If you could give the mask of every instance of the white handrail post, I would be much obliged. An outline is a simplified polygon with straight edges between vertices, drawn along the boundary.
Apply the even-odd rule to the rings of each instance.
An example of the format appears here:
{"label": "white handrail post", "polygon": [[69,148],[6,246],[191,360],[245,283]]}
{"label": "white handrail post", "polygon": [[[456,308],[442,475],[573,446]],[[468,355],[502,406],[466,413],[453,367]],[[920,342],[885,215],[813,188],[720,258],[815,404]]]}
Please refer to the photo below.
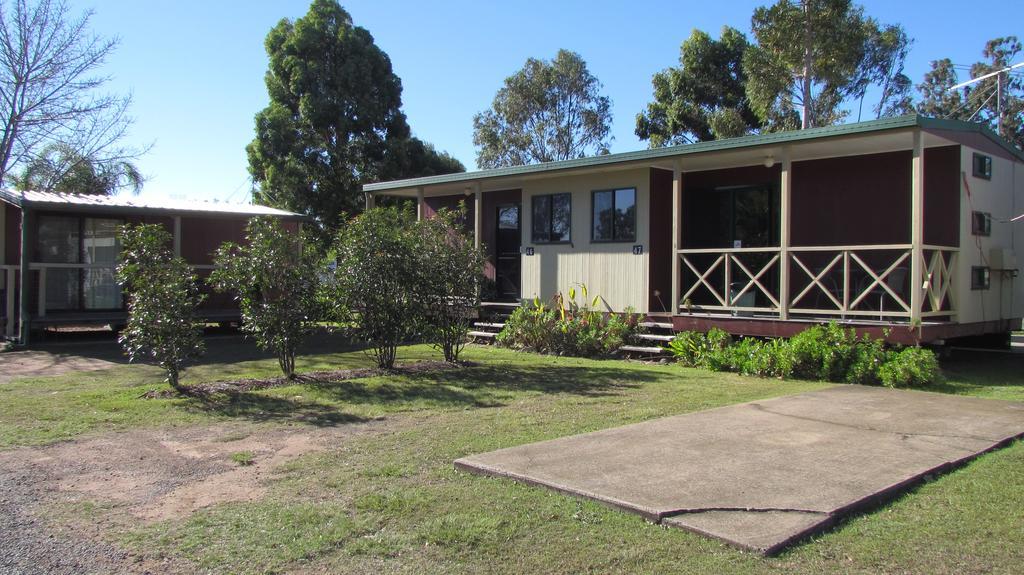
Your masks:
{"label": "white handrail post", "polygon": [[724,254],[724,281],[723,298],[725,301],[725,306],[730,307],[733,305],[732,290],[731,286],[732,280],[731,266],[733,258],[732,252],[726,251]]}
{"label": "white handrail post", "polygon": [[672,206],[672,258],[671,311],[674,316],[680,312],[680,263],[681,235],[682,229],[681,220],[682,198],[682,174],[680,162],[676,161],[673,165]]}
{"label": "white handrail post", "polygon": [[368,192],[364,192],[365,200],[365,210],[369,211],[375,207],[375,198],[372,193]]}
{"label": "white handrail post", "polygon": [[847,249],[843,251],[843,301],[841,318],[846,319],[847,312],[850,311],[849,301],[850,287],[850,274],[851,270],[850,265],[850,251]]}
{"label": "white handrail post", "polygon": [[781,320],[787,320],[789,315],[790,298],[789,271],[790,222],[791,202],[791,184],[792,180],[790,152],[787,148],[782,154],[780,186],[780,268],[779,301],[780,305],[779,316]]}
{"label": "white handrail post", "polygon": [[922,296],[923,272],[922,268],[923,250],[923,213],[924,191],[924,154],[922,133],[918,128],[913,133],[911,208],[911,236],[910,319],[912,324],[920,323],[922,316]]}

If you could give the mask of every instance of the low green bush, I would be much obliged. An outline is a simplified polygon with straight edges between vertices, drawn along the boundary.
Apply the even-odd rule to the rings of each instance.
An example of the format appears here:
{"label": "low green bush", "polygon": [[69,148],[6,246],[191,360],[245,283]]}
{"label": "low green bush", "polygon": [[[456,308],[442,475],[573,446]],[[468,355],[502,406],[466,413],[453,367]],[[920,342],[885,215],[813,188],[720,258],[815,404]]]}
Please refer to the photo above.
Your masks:
{"label": "low green bush", "polygon": [[908,347],[901,350],[890,352],[886,361],[878,368],[878,377],[882,384],[890,388],[909,387],[919,387],[939,382],[942,378],[941,371],[935,354],[929,350],[917,347]]}
{"label": "low green bush", "polygon": [[558,318],[556,312],[540,301],[534,301],[531,305],[516,308],[508,319],[500,333],[496,336],[496,340],[499,345],[543,353],[549,352],[554,346],[554,339],[555,325]]}
{"label": "low green bush", "polygon": [[549,304],[536,300],[531,305],[517,308],[506,322],[504,327],[496,338],[498,345],[544,353],[585,357],[597,357],[609,355],[618,349],[633,334],[639,331],[640,316],[628,309],[622,314],[610,314],[595,308],[600,300],[597,296],[591,301],[586,287],[582,286],[580,292],[583,304],[576,302],[576,288],[570,289],[566,298],[559,293],[554,296]]}
{"label": "low green bush", "polygon": [[783,365],[783,376],[804,379],[816,379],[836,382],[845,381],[845,376],[856,355],[858,346],[862,343],[857,337],[854,329],[845,329],[833,322],[826,325],[812,326],[789,339],[781,361]]}
{"label": "low green bush", "polygon": [[698,332],[681,332],[666,346],[680,364],[717,371],[728,371],[750,376],[807,379],[896,387],[918,387],[941,381],[941,371],[934,353],[922,348],[912,347],[895,350],[888,350],[883,340],[865,336],[858,338],[855,331],[831,323],[809,328],[788,339],[773,339],[741,338],[735,341],[725,332],[716,328],[705,334]]}
{"label": "low green bush", "polygon": [[726,348],[733,340],[727,332],[717,328],[712,328],[707,334],[690,331],[681,332],[668,344],[668,348],[678,362],[689,367],[703,367],[707,368],[713,363],[718,364],[711,360],[712,356]]}

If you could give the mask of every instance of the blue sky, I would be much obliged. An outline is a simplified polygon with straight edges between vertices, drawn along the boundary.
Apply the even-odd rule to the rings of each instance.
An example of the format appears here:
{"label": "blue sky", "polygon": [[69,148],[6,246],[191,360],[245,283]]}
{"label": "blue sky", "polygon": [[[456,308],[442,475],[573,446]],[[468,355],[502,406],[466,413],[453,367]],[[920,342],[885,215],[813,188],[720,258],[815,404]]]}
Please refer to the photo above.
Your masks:
{"label": "blue sky", "polygon": [[[414,134],[459,158],[471,170],[475,165],[471,117],[488,106],[505,78],[521,67],[527,57],[551,58],[562,47],[580,53],[613,102],[613,153],[646,148],[633,134],[635,116],[651,98],[651,74],[677,63],[679,44],[697,27],[716,35],[724,24],[748,32],[752,8],[769,2],[740,0],[710,2],[706,0],[609,2],[605,1],[489,1],[393,2],[385,0],[353,0],[342,3],[357,24],[368,29],[389,57],[404,86],[403,104]],[[93,30],[100,35],[120,37],[121,45],[103,70],[112,76],[111,90],[132,92],[134,124],[129,143],[155,145],[138,163],[148,178],[144,195],[246,201],[249,187],[244,146],[252,139],[254,114],[268,102],[263,81],[267,60],[263,45],[265,34],[280,18],[298,18],[308,10],[308,1],[179,0],[175,1],[102,0],[92,3],[75,0],[75,10],[94,7]],[[1012,34],[1024,36],[1024,2],[1007,0],[950,1],[863,0],[867,13],[885,23],[901,23],[915,41],[907,63],[908,73],[917,83],[933,59],[948,57],[964,65],[976,61],[987,38]]]}

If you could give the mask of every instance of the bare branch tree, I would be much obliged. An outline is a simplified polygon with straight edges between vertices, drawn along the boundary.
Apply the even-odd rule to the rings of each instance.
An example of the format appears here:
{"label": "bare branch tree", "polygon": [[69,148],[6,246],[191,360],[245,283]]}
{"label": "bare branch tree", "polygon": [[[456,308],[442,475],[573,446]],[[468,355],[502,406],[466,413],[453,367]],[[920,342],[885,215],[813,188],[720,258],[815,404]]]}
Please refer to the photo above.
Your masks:
{"label": "bare branch tree", "polygon": [[0,0],[0,121],[4,122],[0,142],[0,180],[9,180],[8,175],[35,159],[44,148],[56,146],[76,151],[77,157],[86,158],[94,165],[122,162],[138,157],[148,149],[135,149],[119,144],[134,120],[126,113],[132,100],[130,95],[107,94],[100,91],[111,78],[95,74],[117,46],[118,39],[105,39],[90,33],[88,26],[93,13],[88,10],[76,18],[71,15],[66,0]]}

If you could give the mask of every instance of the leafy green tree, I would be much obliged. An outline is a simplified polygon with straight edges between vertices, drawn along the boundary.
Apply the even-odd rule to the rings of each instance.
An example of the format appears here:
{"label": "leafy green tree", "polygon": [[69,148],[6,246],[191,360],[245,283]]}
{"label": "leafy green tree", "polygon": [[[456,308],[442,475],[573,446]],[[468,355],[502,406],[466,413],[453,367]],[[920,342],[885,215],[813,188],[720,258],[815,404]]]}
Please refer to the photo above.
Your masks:
{"label": "leafy green tree", "polygon": [[762,120],[778,128],[808,128],[839,123],[849,114],[841,107],[849,98],[861,98],[871,84],[883,85],[883,98],[879,112],[896,113],[900,106],[890,104],[903,101],[900,96],[907,83],[902,80],[902,61],[906,51],[906,37],[899,26],[884,26],[864,15],[863,8],[847,0],[778,0],[774,5],[756,8],[750,24],[757,43],[744,53],[744,69],[748,78],[747,91],[751,106]]}
{"label": "leafy green tree", "polygon": [[261,349],[273,351],[277,355],[280,368],[286,377],[295,378],[295,362],[298,349],[320,318],[317,291],[319,268],[319,257],[313,245],[300,234],[288,232],[276,218],[253,218],[248,223],[245,243],[240,245],[229,242],[222,245],[215,254],[215,262],[218,268],[211,273],[210,280],[217,291],[234,293],[241,312],[242,330],[254,339]]}
{"label": "leafy green tree", "polygon": [[523,68],[505,80],[504,85],[495,96],[491,109],[478,113],[474,118],[474,143],[477,147],[477,163],[479,168],[495,168],[578,158],[591,154],[607,153],[610,144],[611,100],[599,93],[603,85],[590,72],[579,54],[561,49],[552,61],[529,58]]}
{"label": "leafy green tree", "polygon": [[122,190],[137,194],[141,191],[145,178],[135,164],[126,159],[98,161],[82,154],[69,146],[61,144],[52,144],[43,149],[40,155],[28,162],[19,176],[12,178],[14,186],[20,190],[29,190],[96,195],[112,195]]}
{"label": "leafy green tree", "polygon": [[271,103],[255,116],[256,137],[247,147],[250,172],[258,188],[254,193],[255,201],[310,215],[325,232],[332,233],[343,221],[343,212],[356,213],[363,208],[362,184],[367,182],[465,170],[458,161],[411,136],[409,127],[401,108],[401,82],[394,73],[388,56],[377,46],[368,30],[354,25],[349,14],[334,0],[313,0],[307,15],[292,21],[283,18],[269,33],[264,44],[270,61],[265,80]]}
{"label": "leafy green tree", "polygon": [[746,93],[746,75],[742,66],[743,56],[749,47],[749,42],[743,33],[726,25],[717,41],[704,31],[695,29],[680,47],[680,65],[655,74],[652,79],[654,98],[645,111],[637,115],[635,133],[640,139],[649,141],[651,148],[739,136],[760,130],[763,123],[750,107]]}
{"label": "leafy green tree", "polygon": [[398,346],[415,338],[420,332],[423,316],[419,271],[421,239],[413,211],[394,207],[379,207],[367,211],[350,221],[339,233],[335,248],[338,263],[332,286],[339,319],[352,326],[354,337],[370,345],[378,367],[389,370],[394,367]]}
{"label": "leafy green tree", "polygon": [[418,269],[421,279],[416,283],[421,292],[422,309],[425,313],[427,334],[435,347],[443,352],[446,361],[456,363],[467,340],[467,334],[473,321],[473,313],[479,306],[485,260],[484,254],[475,247],[473,239],[464,230],[465,208],[458,211],[442,209],[433,217],[422,220],[418,225],[421,234]]}
{"label": "leafy green tree", "polygon": [[128,112],[131,96],[103,93],[110,77],[98,72],[117,47],[117,39],[104,39],[90,31],[91,10],[75,16],[66,0],[4,0],[0,6],[0,181],[7,181],[32,161],[40,151],[49,146],[62,150],[73,150],[80,158],[87,158],[96,171],[104,171],[104,166],[135,158],[146,152],[120,144],[133,121]]}
{"label": "leafy green tree", "polygon": [[[1002,125],[1000,134],[1020,148],[1024,150],[1024,79],[1015,74],[1003,73],[956,90],[951,88],[960,82],[954,64],[948,58],[932,61],[930,70],[918,86],[921,98],[917,108],[919,113],[935,117],[977,121],[988,124],[995,130],[998,124]],[[984,59],[970,66],[970,78],[976,78],[1003,69],[1012,64],[1023,48],[1016,35],[988,40],[982,53]],[[1002,116],[999,123],[1000,109]]]}
{"label": "leafy green tree", "polygon": [[199,293],[194,272],[182,258],[174,256],[171,250],[172,238],[169,232],[158,223],[123,227],[121,233],[121,259],[117,268],[117,276],[128,297],[128,322],[119,339],[131,361],[150,359],[165,371],[167,382],[180,392],[179,375],[187,361],[201,354],[205,346],[201,338],[202,324],[195,319],[195,311],[204,297]]}
{"label": "leafy green tree", "polygon": [[879,88],[880,96],[873,109],[876,118],[898,116],[914,112],[912,93],[913,83],[905,73],[905,62],[911,43],[905,31],[899,26],[885,26],[869,25],[867,30],[868,38],[865,45],[866,55],[862,62],[861,83],[861,108],[862,108],[867,87],[873,84]]}
{"label": "leafy green tree", "polygon": [[932,117],[943,118],[966,119],[973,111],[968,112],[965,107],[965,95],[970,93],[971,89],[959,90],[950,89],[959,82],[954,65],[949,58],[931,61],[931,68],[924,76],[922,83],[916,85],[922,99],[917,103],[917,111],[921,114]]}

